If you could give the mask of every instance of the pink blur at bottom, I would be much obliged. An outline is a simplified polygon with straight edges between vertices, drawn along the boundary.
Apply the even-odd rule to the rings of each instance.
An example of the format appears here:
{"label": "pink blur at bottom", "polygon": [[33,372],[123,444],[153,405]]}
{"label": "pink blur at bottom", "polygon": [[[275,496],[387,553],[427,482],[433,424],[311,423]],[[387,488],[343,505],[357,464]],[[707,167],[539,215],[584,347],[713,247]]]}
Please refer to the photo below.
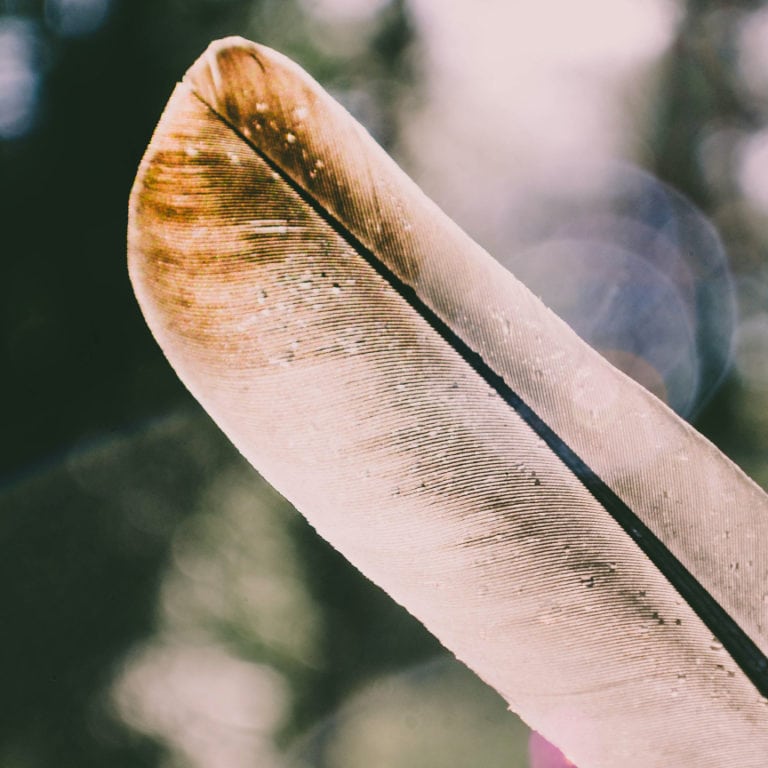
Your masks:
{"label": "pink blur at bottom", "polygon": [[569,760],[554,746],[550,743],[542,736],[536,732],[532,732],[529,739],[529,748],[530,768],[576,768],[574,764]]}

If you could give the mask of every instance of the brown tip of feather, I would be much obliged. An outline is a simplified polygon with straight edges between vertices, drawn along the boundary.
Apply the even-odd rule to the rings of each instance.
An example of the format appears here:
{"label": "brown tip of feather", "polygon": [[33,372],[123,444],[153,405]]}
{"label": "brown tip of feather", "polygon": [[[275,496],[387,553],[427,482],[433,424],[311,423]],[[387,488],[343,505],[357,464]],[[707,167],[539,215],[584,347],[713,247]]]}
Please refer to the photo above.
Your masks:
{"label": "brown tip of feather", "polygon": [[216,114],[252,144],[270,154],[275,152],[273,145],[284,143],[285,136],[291,129],[291,104],[312,90],[320,88],[306,73],[290,60],[273,50],[238,37],[229,37],[212,43],[186,74],[184,80],[195,94]]}

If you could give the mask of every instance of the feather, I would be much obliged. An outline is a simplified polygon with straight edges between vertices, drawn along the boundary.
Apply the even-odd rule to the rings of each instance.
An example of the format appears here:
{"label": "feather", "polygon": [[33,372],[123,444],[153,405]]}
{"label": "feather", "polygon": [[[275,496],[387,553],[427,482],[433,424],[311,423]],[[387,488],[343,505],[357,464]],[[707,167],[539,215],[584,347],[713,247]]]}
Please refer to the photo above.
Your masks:
{"label": "feather", "polygon": [[147,323],[179,376],[246,458],[349,560],[424,623],[445,645],[506,699],[510,706],[582,768],[764,768],[768,759],[768,501],[766,495],[720,452],[648,392],[611,366],[455,225],[413,184],[355,120],[294,63],[270,49],[234,37],[212,44],[175,89],[142,161],[130,199],[128,267]]}

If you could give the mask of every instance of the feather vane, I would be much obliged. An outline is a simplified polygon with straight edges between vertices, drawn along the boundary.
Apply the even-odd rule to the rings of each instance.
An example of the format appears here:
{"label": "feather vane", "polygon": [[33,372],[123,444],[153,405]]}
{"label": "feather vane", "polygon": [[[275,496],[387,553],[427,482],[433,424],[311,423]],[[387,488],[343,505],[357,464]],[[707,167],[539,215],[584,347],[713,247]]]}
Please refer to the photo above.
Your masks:
{"label": "feather vane", "polygon": [[213,44],[175,88],[142,162],[130,201],[129,263],[132,282],[150,327],[178,375],[249,461],[349,560],[408,609],[535,728],[556,743],[580,768],[606,768],[620,761],[627,768],[764,768],[768,759],[768,497],[720,452],[648,392],[611,366],[455,225],[415,186],[351,116],[294,63],[265,47],[233,37]]}

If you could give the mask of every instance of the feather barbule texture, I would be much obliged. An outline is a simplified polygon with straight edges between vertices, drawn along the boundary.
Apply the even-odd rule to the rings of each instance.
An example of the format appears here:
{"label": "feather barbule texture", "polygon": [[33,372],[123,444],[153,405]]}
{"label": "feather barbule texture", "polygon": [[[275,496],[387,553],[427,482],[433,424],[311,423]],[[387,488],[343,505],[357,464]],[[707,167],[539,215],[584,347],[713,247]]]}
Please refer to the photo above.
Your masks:
{"label": "feather barbule texture", "polygon": [[178,375],[248,460],[348,559],[422,621],[452,652],[505,697],[511,707],[583,768],[764,768],[768,761],[768,498],[740,470],[657,399],[612,367],[456,226],[413,184],[355,120],[295,64],[270,49],[234,37],[212,44],[175,89],[142,161],[130,200],[129,263],[131,278],[148,324]]}

